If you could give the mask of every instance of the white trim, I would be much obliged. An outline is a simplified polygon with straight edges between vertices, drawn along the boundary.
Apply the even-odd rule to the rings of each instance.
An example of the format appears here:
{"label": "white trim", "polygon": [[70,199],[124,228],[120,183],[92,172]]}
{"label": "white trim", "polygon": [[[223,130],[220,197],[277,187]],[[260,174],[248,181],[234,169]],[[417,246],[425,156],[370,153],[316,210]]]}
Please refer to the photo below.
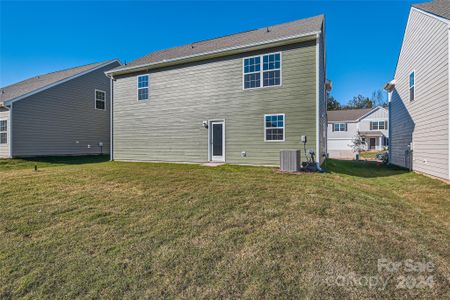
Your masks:
{"label": "white trim", "polygon": [[[281,87],[282,85],[282,66],[283,64],[282,51],[277,51],[279,52],[264,53],[264,54],[245,57],[242,58],[242,90],[246,91],[248,90],[252,90],[266,88],[270,88]],[[263,63],[264,56],[272,55],[276,55],[277,54],[281,55],[280,56],[280,68],[278,69],[267,70],[265,71],[263,70],[264,62]],[[268,72],[270,71],[280,71],[280,84],[278,85],[263,86],[264,76],[264,72]],[[260,71],[245,73],[245,60],[248,59],[255,58],[257,57],[261,58],[260,59]],[[253,74],[257,74],[259,73],[260,75],[260,83],[259,87],[249,88],[245,88],[245,75]]]}
{"label": "white trim", "polygon": [[448,159],[448,173],[449,171],[448,178],[446,178],[450,180],[450,25],[449,23],[448,34],[448,54],[447,52],[448,58],[448,85],[447,89],[449,94],[448,111],[448,116],[447,118],[449,123],[448,134]]}
{"label": "white trim", "polygon": [[[102,90],[96,89],[94,91],[94,109],[96,110],[105,111],[106,109],[106,92]],[[96,106],[97,101],[103,101],[104,103],[104,107],[103,109],[97,108],[97,104]],[[99,99],[97,99],[97,92],[100,92],[104,94],[104,98],[103,100]]]}
{"label": "white trim", "polygon": [[[0,123],[2,122],[6,122],[6,131],[0,131],[0,136],[2,133],[6,133],[6,143],[1,144],[3,143],[0,142],[0,145],[5,145],[9,148],[9,123],[8,119],[0,119]],[[9,112],[8,113],[9,115]]]}
{"label": "white trim", "polygon": [[[226,140],[225,137],[226,132],[225,127],[225,119],[221,119],[223,120],[209,120],[208,123],[208,161],[215,162],[224,162],[226,161],[225,142]],[[213,141],[212,137],[213,133],[213,124],[222,124],[222,155],[220,158],[216,156],[215,158],[213,155],[213,149],[212,145]]]}
{"label": "white trim", "polygon": [[9,142],[8,140],[9,158],[13,158],[13,137],[12,133],[13,119],[13,103],[11,103],[9,109],[9,121],[8,128],[9,132],[8,136]]}
{"label": "white trim", "polygon": [[320,33],[316,35],[316,156],[316,162],[319,167],[320,167],[320,154],[321,156],[320,149],[320,91],[319,93],[320,87],[320,83],[319,85],[320,77],[320,38],[321,38]]}
{"label": "white trim", "polygon": [[[363,115],[357,119],[356,122],[360,122],[360,121],[376,111],[376,110],[380,109],[384,109],[386,112],[390,112],[388,110],[381,106],[377,106],[367,113]],[[355,122],[355,121],[351,121],[354,122]]]}
{"label": "white trim", "polygon": [[413,7],[411,7],[411,10],[413,10],[428,16],[434,18],[447,24],[450,26],[450,20],[444,18],[429,12],[423,10],[419,8]]}
{"label": "white trim", "polygon": [[113,85],[114,79],[112,75],[110,78],[110,160],[112,161],[114,160],[113,147],[113,140],[114,136],[113,131],[113,124],[114,126],[113,119]]}
{"label": "white trim", "polygon": [[[159,61],[126,68],[115,71],[111,70],[104,73],[109,74],[120,74],[139,71],[157,67],[161,65],[166,65],[171,63],[175,64],[180,63],[184,60],[194,59],[205,56],[212,55],[216,54],[229,55],[228,52],[240,50],[243,52],[262,49],[292,43],[296,43],[298,38],[299,39],[310,37],[316,37],[321,31],[314,31],[309,33],[291,36],[277,39],[269,40],[263,42],[247,44],[247,45],[231,47],[217,50],[204,52],[192,55],[185,56],[177,58]],[[270,45],[275,43],[281,43],[278,45]],[[254,47],[265,46],[261,48],[253,48]],[[300,42],[301,40],[297,41]]]}
{"label": "white trim", "polygon": [[[347,125],[348,127],[347,123],[343,122],[336,122],[332,123],[332,132],[346,132],[348,131],[347,129]],[[340,127],[341,127],[340,125],[343,125],[344,125],[345,129],[346,130],[340,130]],[[335,125],[339,125],[339,126],[339,130],[335,130],[335,126],[334,128]]]}
{"label": "white trim", "polygon": [[[285,113],[274,113],[270,114],[264,114],[263,123],[264,121],[264,142],[270,142],[268,143],[277,142],[285,142],[286,138],[286,118]],[[267,128],[266,125],[266,116],[278,116],[281,115],[283,116],[283,139],[281,140],[267,140],[266,137],[266,129],[280,129],[280,127],[272,128]]]}
{"label": "white trim", "polygon": [[11,105],[13,103],[33,95],[51,88],[66,82],[84,75],[97,70],[106,66],[113,63],[117,62],[121,63],[117,60],[112,60],[114,61],[109,61],[96,67],[77,74],[48,85],[18,97],[8,100],[4,102],[4,105],[7,106]]}
{"label": "white trim", "polygon": [[[150,97],[150,74],[142,74],[136,76],[136,89],[137,95],[136,93],[136,98],[138,102],[144,102],[149,101]],[[144,77],[147,76],[148,78],[147,83],[148,83],[147,87],[139,87],[139,79],[140,77]],[[148,90],[147,95],[147,99],[139,99],[139,91],[140,89],[144,89],[146,88]]]}

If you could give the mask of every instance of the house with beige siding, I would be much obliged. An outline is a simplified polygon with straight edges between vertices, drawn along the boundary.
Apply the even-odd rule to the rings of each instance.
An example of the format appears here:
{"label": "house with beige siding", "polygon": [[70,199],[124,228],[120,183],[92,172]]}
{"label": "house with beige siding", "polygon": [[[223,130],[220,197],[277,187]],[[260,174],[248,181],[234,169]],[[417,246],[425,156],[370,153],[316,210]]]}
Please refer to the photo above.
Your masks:
{"label": "house with beige siding", "polygon": [[410,10],[409,16],[399,57],[393,80],[386,84],[385,88],[389,93],[390,141],[390,160],[392,164],[446,179],[450,179],[450,140],[449,136],[450,98],[449,88],[450,84],[450,54],[450,0],[437,0],[436,1],[413,5]]}
{"label": "house with beige siding", "polygon": [[203,41],[152,53],[105,73],[113,79],[113,94],[112,159],[124,161],[157,161],[198,163],[209,162],[220,162],[255,165],[279,165],[280,151],[284,149],[302,149],[301,136],[307,136],[307,148],[315,152],[315,160],[319,165],[326,155],[326,99],[325,36],[323,15],[306,19]]}
{"label": "house with beige siding", "polygon": [[388,130],[389,126],[388,117],[388,111],[385,107],[377,106],[379,107],[364,109],[348,109],[344,110],[328,111],[328,132],[327,137],[328,149],[328,153],[331,158],[355,158],[355,153],[352,148],[353,140],[359,136],[364,144],[362,149],[367,151],[374,150],[382,150],[387,149],[389,142],[389,135]]}
{"label": "house with beige siding", "polygon": [[47,74],[36,76],[0,89],[0,158],[64,155],[80,155],[109,153],[110,145],[110,79],[103,73],[121,64],[116,60],[102,62],[81,66]]}

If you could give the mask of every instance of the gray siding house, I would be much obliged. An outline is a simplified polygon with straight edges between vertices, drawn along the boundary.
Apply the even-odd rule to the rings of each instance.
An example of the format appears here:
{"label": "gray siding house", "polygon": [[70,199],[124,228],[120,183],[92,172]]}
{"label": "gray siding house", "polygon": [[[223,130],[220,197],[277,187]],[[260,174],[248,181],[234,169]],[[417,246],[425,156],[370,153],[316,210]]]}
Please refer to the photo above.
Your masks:
{"label": "gray siding house", "polygon": [[113,130],[112,159],[126,161],[157,161],[202,163],[207,161],[257,165],[279,165],[280,149],[302,149],[301,135],[307,136],[307,148],[315,150],[317,163],[321,162],[326,152],[325,41],[323,16],[306,19],[199,42],[152,53],[106,73],[113,78]]}
{"label": "gray siding house", "polygon": [[0,158],[25,157],[59,155],[78,155],[108,153],[110,148],[110,79],[105,76],[104,72],[121,65],[116,59],[104,62],[96,63],[38,76],[1,88],[0,101]]}
{"label": "gray siding house", "polygon": [[389,135],[388,130],[389,126],[387,109],[380,106],[375,108],[328,111],[328,153],[331,158],[353,158],[355,155],[351,146],[354,138],[359,135],[365,143],[364,150],[383,150],[388,146],[389,140]]}
{"label": "gray siding house", "polygon": [[446,179],[450,179],[449,113],[450,105],[449,81],[450,39],[450,1],[440,0],[416,5],[411,8],[402,46],[393,80],[386,85],[385,89],[389,92],[390,125],[390,163]]}

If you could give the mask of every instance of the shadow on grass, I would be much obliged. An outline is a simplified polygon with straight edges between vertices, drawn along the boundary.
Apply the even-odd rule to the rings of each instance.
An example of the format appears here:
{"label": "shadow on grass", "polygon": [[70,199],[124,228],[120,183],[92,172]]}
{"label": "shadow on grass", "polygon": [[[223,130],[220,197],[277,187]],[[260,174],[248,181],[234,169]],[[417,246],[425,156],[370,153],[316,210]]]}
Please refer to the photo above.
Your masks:
{"label": "shadow on grass", "polygon": [[70,165],[77,165],[99,163],[105,162],[109,161],[109,155],[87,155],[85,156],[60,156],[38,157],[31,158],[9,159],[0,159],[0,170],[7,170],[20,169],[33,168],[36,166],[39,168],[59,166]]}
{"label": "shadow on grass", "polygon": [[386,177],[390,176],[394,176],[406,173],[408,173],[408,170],[399,167],[388,165],[386,165],[372,161],[367,161],[363,160],[357,161],[328,159],[323,165],[323,167],[327,172],[334,173],[342,174],[359,177],[366,178]]}

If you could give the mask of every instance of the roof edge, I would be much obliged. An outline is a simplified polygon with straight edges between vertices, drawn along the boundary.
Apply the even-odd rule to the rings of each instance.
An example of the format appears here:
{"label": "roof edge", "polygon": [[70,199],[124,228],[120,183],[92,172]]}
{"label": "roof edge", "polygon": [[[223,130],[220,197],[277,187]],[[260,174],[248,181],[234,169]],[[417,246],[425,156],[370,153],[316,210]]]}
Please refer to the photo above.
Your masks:
{"label": "roof edge", "polygon": [[122,69],[115,71],[111,70],[104,73],[108,76],[120,75],[125,74],[152,69],[159,67],[172,65],[176,65],[184,63],[198,61],[216,57],[218,57],[247,52],[255,50],[263,49],[275,46],[291,44],[293,43],[311,40],[315,40],[323,31],[313,31],[308,33],[270,40],[258,43],[249,44],[235,47],[231,47],[213,51],[205,52],[187,56],[151,63],[139,65]]}
{"label": "roof edge", "polygon": [[71,80],[89,73],[99,69],[113,63],[118,62],[120,65],[120,61],[118,59],[114,59],[112,60],[106,61],[103,63],[95,67],[85,71],[79,73],[58,81],[37,89],[33,91],[17,97],[2,102],[5,107],[9,107],[12,103],[16,102],[33,95],[51,88]]}
{"label": "roof edge", "polygon": [[445,23],[450,26],[450,19],[448,19],[442,16],[436,14],[430,11],[423,8],[412,5],[411,8],[411,10],[417,10],[424,14],[434,18]]}

